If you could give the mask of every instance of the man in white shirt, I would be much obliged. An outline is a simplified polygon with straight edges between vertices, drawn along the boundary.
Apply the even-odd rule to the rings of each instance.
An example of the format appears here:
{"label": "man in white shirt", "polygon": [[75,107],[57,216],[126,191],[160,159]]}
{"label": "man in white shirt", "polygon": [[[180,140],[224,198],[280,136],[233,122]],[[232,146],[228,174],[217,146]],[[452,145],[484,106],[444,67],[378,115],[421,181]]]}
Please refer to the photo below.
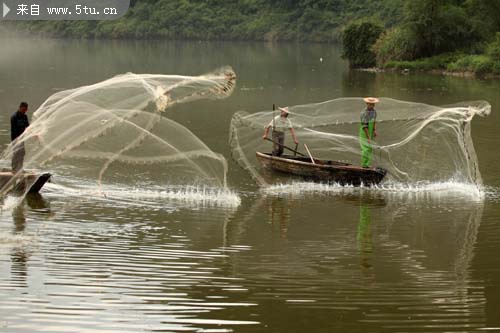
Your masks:
{"label": "man in white shirt", "polygon": [[273,149],[272,156],[282,156],[284,148],[285,132],[288,128],[290,130],[293,140],[297,146],[298,142],[291,122],[288,118],[289,114],[289,110],[287,106],[283,108],[279,107],[280,115],[274,117],[269,124],[265,127],[265,131],[263,137],[264,140],[268,138],[269,130],[272,126],[273,130],[272,133]]}

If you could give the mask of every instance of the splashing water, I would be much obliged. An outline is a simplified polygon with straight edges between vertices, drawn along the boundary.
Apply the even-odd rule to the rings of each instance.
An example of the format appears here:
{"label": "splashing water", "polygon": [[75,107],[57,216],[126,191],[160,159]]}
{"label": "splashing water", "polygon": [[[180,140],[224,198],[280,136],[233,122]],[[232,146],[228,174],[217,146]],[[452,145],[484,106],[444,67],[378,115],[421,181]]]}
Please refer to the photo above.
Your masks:
{"label": "splashing water", "polygon": [[[2,154],[1,159],[4,164],[9,164],[16,146],[24,145],[26,150],[24,169],[44,169],[61,176],[80,178],[93,181],[101,188],[104,184],[131,183],[138,187],[191,185],[226,190],[227,163],[223,156],[212,151],[187,128],[165,117],[163,111],[175,105],[201,99],[220,99],[229,96],[234,89],[236,76],[232,68],[226,67],[208,74],[196,77],[168,75],[138,74],[128,73],[91,85],[56,93],[48,98],[34,113],[31,126]],[[3,194],[9,188],[4,185]]]}
{"label": "splashing water", "polygon": [[340,194],[373,195],[382,195],[385,197],[391,197],[399,199],[408,199],[410,195],[414,199],[443,199],[466,198],[471,202],[480,202],[489,194],[484,189],[475,185],[453,182],[439,182],[414,184],[396,183],[388,182],[381,185],[377,185],[368,187],[364,186],[358,187],[336,184],[332,184],[305,182],[294,182],[271,185],[263,188],[262,192],[266,195],[271,195],[280,196],[284,195],[301,196],[311,194]]}
{"label": "splashing water", "polygon": [[90,184],[85,184],[80,180],[76,181],[67,179],[61,184],[47,184],[45,194],[51,196],[60,197],[62,192],[65,198],[71,197],[78,198],[84,197],[93,201],[105,200],[103,201],[113,204],[114,207],[128,207],[133,206],[148,207],[152,209],[157,209],[173,211],[181,207],[197,208],[204,207],[210,207],[233,208],[240,205],[241,200],[237,193],[228,189],[202,186],[181,185],[177,186],[162,186],[160,185],[150,186],[146,189],[135,186],[127,186],[103,185],[98,190]]}
{"label": "splashing water", "polygon": [[[431,190],[440,184],[446,184],[445,188],[456,188],[456,184],[471,186],[480,191],[482,181],[472,140],[470,124],[475,115],[486,116],[491,112],[491,106],[485,101],[465,103],[455,106],[441,107],[382,98],[377,106],[377,126],[378,136],[373,143],[373,166],[385,168],[388,172],[384,182],[378,189],[392,189],[421,191],[425,189]],[[320,103],[289,107],[290,113],[289,117],[301,143],[306,143],[315,158],[341,161],[359,165],[361,160],[361,152],[358,134],[359,130],[360,114],[365,106],[362,98],[342,98]],[[265,110],[251,115],[243,111],[235,114],[232,119],[230,140],[233,156],[240,165],[249,172],[261,186],[268,186],[287,181],[275,174],[269,176],[260,166],[255,157],[255,151],[270,152],[272,144],[261,139],[264,128],[279,113]],[[291,145],[291,135],[287,133],[285,144]]]}

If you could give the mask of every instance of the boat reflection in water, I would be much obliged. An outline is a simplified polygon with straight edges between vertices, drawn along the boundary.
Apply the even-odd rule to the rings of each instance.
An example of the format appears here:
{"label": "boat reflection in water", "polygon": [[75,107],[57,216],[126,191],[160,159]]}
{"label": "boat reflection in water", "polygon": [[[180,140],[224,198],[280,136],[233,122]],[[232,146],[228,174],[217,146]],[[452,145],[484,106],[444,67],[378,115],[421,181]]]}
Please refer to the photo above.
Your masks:
{"label": "boat reflection in water", "polygon": [[[255,246],[248,256],[238,255],[232,257],[233,270],[247,278],[246,284],[252,287],[254,293],[250,299],[260,303],[261,321],[280,331],[303,326],[299,320],[282,321],[284,312],[291,318],[301,318],[304,309],[309,309],[309,315],[329,313],[330,321],[320,325],[333,329],[343,329],[354,324],[361,330],[399,331],[418,328],[423,329],[444,330],[458,324],[462,327],[477,328],[484,327],[485,305],[485,291],[474,283],[469,273],[483,207],[482,202],[453,192],[434,194],[430,193],[386,192],[378,190],[339,187],[328,192],[300,191],[304,184],[296,184],[289,187],[276,187],[265,190],[262,196],[243,202],[236,214],[225,222],[225,246],[243,244]],[[279,237],[274,231],[279,228]],[[342,318],[349,318],[348,323]]]}
{"label": "boat reflection in water", "polygon": [[485,306],[484,285],[470,276],[475,241],[483,209],[482,202],[451,193],[420,193],[349,187],[322,187],[316,184],[296,184],[266,189],[260,193],[246,193],[238,208],[203,207],[196,209],[180,209],[163,212],[147,207],[141,210],[135,204],[117,208],[116,201],[77,201],[76,206],[65,206],[66,199],[57,201],[51,193],[51,208],[41,200],[32,197],[7,216],[0,228],[9,227],[0,245],[8,249],[0,259],[3,284],[0,288],[0,301],[9,329],[34,331],[40,324],[40,313],[45,314],[43,320],[66,331],[77,326],[89,331],[114,331],[118,322],[129,332],[151,325],[158,331],[215,330],[255,331],[267,326],[275,332],[308,331],[312,320],[323,331],[372,331],[395,332],[414,330],[448,331],[454,327],[480,328],[484,326]]}

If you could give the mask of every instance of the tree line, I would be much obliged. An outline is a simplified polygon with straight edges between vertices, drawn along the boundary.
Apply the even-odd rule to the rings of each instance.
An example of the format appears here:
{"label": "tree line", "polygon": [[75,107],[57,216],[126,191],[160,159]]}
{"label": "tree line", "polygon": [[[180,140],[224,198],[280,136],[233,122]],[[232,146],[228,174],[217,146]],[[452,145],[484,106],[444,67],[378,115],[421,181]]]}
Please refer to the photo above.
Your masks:
{"label": "tree line", "polygon": [[491,73],[500,74],[500,0],[421,0],[404,2],[400,23],[391,26],[369,19],[350,23],[344,30],[342,39],[344,46],[344,57],[349,60],[351,67],[379,67],[403,69],[439,69],[451,71],[469,71],[478,74],[484,74]]}
{"label": "tree line", "polygon": [[111,21],[37,21],[6,23],[1,24],[13,24],[15,29],[52,37],[120,39],[170,39],[326,42],[342,42],[344,49],[344,57],[349,60],[351,67],[372,67],[416,69],[437,69],[456,71],[472,71],[478,73],[500,73],[500,14],[500,0],[276,0],[131,0],[131,7],[124,17]]}
{"label": "tree line", "polygon": [[401,3],[406,0],[232,0],[131,0],[131,6],[125,17],[111,21],[36,21],[15,23],[18,29],[53,37],[136,39],[183,39],[206,40],[301,41],[334,42],[339,40],[343,29],[350,21],[367,18],[394,25],[400,16]]}

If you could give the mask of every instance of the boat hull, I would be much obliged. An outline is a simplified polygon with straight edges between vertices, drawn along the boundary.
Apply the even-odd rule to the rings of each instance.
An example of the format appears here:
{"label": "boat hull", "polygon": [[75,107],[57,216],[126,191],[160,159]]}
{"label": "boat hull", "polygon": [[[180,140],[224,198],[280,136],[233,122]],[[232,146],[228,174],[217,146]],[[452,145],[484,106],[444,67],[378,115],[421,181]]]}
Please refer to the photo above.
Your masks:
{"label": "boat hull", "polygon": [[317,182],[336,183],[343,185],[361,186],[362,185],[375,185],[380,183],[386,175],[387,171],[381,168],[364,168],[343,162],[315,159],[314,165],[309,158],[290,156],[284,155],[280,157],[274,156],[265,153],[257,152],[256,156],[261,165],[265,168],[282,173],[299,177],[303,179]]}
{"label": "boat hull", "polygon": [[9,171],[0,171],[0,188],[3,193],[9,192],[28,193],[38,193],[42,188],[51,178],[51,173],[46,173],[38,174],[30,172],[24,172],[16,177],[15,178],[13,173]]}

